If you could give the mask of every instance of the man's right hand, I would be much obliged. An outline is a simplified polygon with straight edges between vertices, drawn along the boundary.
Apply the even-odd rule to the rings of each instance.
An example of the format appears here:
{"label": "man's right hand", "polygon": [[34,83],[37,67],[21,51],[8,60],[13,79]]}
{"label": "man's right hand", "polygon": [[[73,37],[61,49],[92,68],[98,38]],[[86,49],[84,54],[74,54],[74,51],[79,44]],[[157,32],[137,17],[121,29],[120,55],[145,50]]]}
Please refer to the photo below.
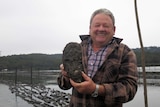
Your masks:
{"label": "man's right hand", "polygon": [[68,72],[64,71],[64,67],[63,64],[60,64],[60,66],[61,74],[66,77],[68,77],[67,73]]}

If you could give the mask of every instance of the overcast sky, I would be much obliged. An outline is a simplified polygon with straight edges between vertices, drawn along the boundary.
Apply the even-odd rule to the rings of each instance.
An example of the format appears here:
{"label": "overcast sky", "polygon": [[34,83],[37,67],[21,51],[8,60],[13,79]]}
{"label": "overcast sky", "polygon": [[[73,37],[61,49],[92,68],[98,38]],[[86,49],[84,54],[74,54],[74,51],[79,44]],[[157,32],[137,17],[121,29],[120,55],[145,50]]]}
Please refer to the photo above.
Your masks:
{"label": "overcast sky", "polygon": [[[116,21],[116,31],[115,36],[117,37],[124,38],[123,43],[127,44],[131,48],[140,48],[140,45],[137,30],[134,7],[134,0],[0,0],[0,55],[3,56],[11,55],[37,53],[52,54],[61,53],[66,43],[74,41],[76,42],[80,42],[79,35],[84,34],[88,34],[89,30],[89,23],[90,17],[93,11],[100,8],[106,8],[112,11],[115,17]],[[160,5],[159,7],[160,1],[158,0],[137,0],[141,31],[143,43],[144,46],[160,46],[159,35],[160,37],[160,23],[159,18],[160,20],[160,13],[158,12],[160,9]]]}

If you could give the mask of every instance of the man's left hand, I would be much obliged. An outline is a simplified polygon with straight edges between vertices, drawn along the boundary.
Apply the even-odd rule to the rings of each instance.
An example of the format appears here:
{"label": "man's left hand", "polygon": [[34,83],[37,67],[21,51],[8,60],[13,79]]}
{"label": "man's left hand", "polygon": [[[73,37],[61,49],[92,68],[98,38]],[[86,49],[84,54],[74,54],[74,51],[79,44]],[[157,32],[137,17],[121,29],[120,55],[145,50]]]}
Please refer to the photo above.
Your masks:
{"label": "man's left hand", "polygon": [[93,93],[96,87],[96,85],[92,80],[91,78],[87,76],[84,72],[82,72],[82,76],[84,79],[84,81],[80,83],[78,83],[74,82],[71,78],[70,81],[71,85],[80,93],[86,94],[90,94]]}

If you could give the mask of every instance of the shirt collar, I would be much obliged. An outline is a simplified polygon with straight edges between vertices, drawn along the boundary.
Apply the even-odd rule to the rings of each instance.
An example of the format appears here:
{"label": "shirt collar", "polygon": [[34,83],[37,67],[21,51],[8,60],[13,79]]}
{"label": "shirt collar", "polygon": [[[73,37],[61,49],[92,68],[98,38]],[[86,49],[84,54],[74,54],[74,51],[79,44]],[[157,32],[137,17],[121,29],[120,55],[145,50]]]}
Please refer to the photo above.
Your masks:
{"label": "shirt collar", "polygon": [[[110,42],[109,40],[109,44],[108,42],[104,47],[106,47],[111,44],[112,44],[115,39],[113,37]],[[90,44],[92,44],[92,39],[90,37],[88,40],[88,44],[92,45]]]}

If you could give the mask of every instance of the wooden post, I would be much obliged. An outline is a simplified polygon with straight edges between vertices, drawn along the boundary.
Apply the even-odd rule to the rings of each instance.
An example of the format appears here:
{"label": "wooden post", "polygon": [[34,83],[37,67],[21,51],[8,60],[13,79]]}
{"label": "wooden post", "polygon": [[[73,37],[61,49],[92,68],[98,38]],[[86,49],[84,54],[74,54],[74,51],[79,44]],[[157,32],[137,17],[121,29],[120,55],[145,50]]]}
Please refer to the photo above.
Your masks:
{"label": "wooden post", "polygon": [[32,65],[31,68],[31,78],[30,76],[31,80],[31,86],[30,84],[31,88],[31,92],[30,95],[31,93],[30,98],[32,101],[32,89],[33,85],[32,74],[33,76],[32,72],[33,74],[32,69]]}
{"label": "wooden post", "polygon": [[32,67],[31,65],[31,70],[30,81],[31,87],[33,83],[32,78]]}
{"label": "wooden post", "polygon": [[139,23],[138,13],[137,8],[137,0],[135,0],[134,5],[135,3],[135,14],[136,16],[137,26],[139,38],[140,43],[141,47],[141,60],[143,73],[143,77],[144,91],[144,98],[145,100],[144,99],[145,103],[145,107],[148,107],[148,103],[147,92],[146,79],[145,63],[145,54],[144,50],[143,45],[141,34]]}
{"label": "wooden post", "polygon": [[16,67],[15,74],[15,86],[17,83],[17,69]]}

